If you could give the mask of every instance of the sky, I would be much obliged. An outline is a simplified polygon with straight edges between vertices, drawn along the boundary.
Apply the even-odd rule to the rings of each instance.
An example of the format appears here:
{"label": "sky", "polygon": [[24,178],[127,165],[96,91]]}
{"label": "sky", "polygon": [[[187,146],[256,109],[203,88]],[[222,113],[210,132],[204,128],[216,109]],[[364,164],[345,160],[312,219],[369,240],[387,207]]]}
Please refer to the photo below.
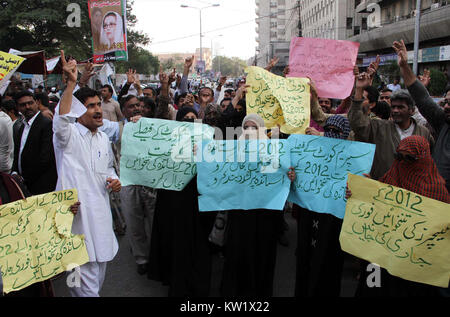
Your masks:
{"label": "sky", "polygon": [[255,55],[256,40],[255,21],[256,15],[255,11],[256,7],[254,0],[135,0],[133,11],[138,21],[134,29],[142,31],[149,36],[152,42],[146,49],[153,53],[194,53],[196,48],[200,48],[200,15],[198,9],[182,8],[181,4],[199,8],[218,3],[220,7],[212,7],[201,10],[202,14],[202,47],[213,48],[213,56],[218,55],[230,57],[237,57],[246,60]]}

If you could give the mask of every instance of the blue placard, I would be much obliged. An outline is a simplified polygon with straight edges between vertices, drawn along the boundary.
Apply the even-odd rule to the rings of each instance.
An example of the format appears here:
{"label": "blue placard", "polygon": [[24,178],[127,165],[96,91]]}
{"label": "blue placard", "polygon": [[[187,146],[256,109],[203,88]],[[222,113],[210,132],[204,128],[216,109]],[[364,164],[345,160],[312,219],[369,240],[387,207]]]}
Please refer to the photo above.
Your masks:
{"label": "blue placard", "polygon": [[331,214],[341,219],[344,217],[346,204],[345,195],[347,179],[347,173],[359,175],[370,172],[375,151],[375,145],[366,143],[308,135],[291,135],[288,139],[291,150],[291,163],[296,172],[296,179],[292,187],[288,200],[312,211]]}
{"label": "blue placard", "polygon": [[242,210],[263,209],[282,210],[288,197],[291,183],[287,175],[290,164],[290,155],[289,144],[287,140],[223,140],[219,141],[203,141],[203,147],[197,151],[197,169],[198,173],[197,180],[199,196],[199,207],[200,211],[232,210],[237,209]]}

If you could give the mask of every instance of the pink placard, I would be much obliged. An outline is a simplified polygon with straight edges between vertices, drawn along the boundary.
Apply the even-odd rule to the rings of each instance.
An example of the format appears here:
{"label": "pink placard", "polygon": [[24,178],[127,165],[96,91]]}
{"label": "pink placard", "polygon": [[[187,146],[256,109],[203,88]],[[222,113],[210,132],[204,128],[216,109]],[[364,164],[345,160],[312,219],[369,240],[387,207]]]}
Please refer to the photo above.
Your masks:
{"label": "pink placard", "polygon": [[313,38],[294,37],[291,41],[290,47],[289,70],[288,77],[310,77],[313,81],[320,97],[327,98],[345,99],[350,95],[354,84],[354,80],[353,69],[355,65],[360,43],[348,41]]}

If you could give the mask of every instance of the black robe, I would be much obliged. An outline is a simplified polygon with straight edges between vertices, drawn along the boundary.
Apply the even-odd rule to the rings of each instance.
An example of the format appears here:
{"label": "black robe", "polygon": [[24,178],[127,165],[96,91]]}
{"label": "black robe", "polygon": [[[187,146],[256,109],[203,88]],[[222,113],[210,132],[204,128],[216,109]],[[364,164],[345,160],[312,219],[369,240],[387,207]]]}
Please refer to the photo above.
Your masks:
{"label": "black robe", "polygon": [[227,235],[225,249],[225,261],[223,270],[222,287],[222,296],[227,297],[248,296],[271,297],[273,292],[273,283],[276,260],[277,244],[280,231],[280,225],[282,218],[282,211],[262,209],[255,210],[232,210],[228,212]]}
{"label": "black robe", "polygon": [[158,280],[169,285],[169,296],[174,297],[205,297],[209,295],[211,278],[211,251],[208,237],[214,223],[216,212],[199,212],[198,203],[198,195],[196,177],[181,191],[166,191],[158,192],[152,233],[148,276],[152,279]]}
{"label": "black robe", "polygon": [[341,249],[339,239],[342,224],[342,220],[330,214],[318,213],[303,208],[294,204],[294,209],[297,213],[297,220],[298,226],[296,283],[295,292],[295,297],[312,297],[317,296],[336,297],[340,296],[342,274],[344,259],[344,253]]}
{"label": "black robe", "polygon": [[375,273],[374,272],[373,268],[368,270],[368,266],[370,263],[364,260],[361,260],[360,269],[360,279],[359,279],[355,297],[430,297],[443,296],[440,293],[441,288],[434,286],[416,282],[406,280],[389,274],[387,270],[380,268],[380,279],[379,277],[380,287],[370,287],[367,282],[368,278],[370,282],[375,282],[375,278],[371,274]]}

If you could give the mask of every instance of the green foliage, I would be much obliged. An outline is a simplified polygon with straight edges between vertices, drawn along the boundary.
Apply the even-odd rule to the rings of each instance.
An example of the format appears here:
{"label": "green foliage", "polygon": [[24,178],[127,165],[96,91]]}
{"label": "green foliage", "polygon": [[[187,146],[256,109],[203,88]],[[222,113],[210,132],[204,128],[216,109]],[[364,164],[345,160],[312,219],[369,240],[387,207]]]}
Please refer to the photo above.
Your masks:
{"label": "green foliage", "polygon": [[[45,50],[47,57],[58,56],[60,49],[64,49],[67,53],[67,55],[71,55],[78,59],[85,59],[91,55],[90,24],[88,14],[87,0],[21,0],[19,1],[2,1],[7,3],[0,12],[0,50],[7,51],[11,48],[25,51],[34,50]],[[66,20],[70,13],[66,11],[67,5],[71,3],[79,3],[81,10],[81,28],[71,28],[67,26]]]}
{"label": "green foliage", "polygon": [[122,61],[116,63],[116,73],[126,73],[130,68],[137,70],[137,73],[142,74],[157,74],[159,71],[159,61],[157,57],[153,55],[148,51],[142,48],[138,47],[130,47],[128,52],[129,56],[129,61],[126,62]]}
{"label": "green foliage", "polygon": [[248,65],[245,61],[235,57],[230,58],[222,56],[216,56],[213,60],[213,65],[212,67],[215,72],[219,72],[219,69],[223,76],[240,77],[244,72],[244,68]]}
{"label": "green foliage", "polygon": [[383,76],[384,80],[388,79],[390,81],[385,84],[393,83],[394,79],[400,79],[400,68],[398,65],[397,61],[388,61],[385,65],[380,66],[378,70],[378,74]]}
{"label": "green foliage", "polygon": [[184,66],[184,58],[183,56],[178,54],[174,54],[173,57],[170,58],[165,61],[161,62],[161,65],[163,69],[163,71],[168,72],[170,72],[175,68],[177,72],[183,72]]}
{"label": "green foliage", "polygon": [[445,89],[447,84],[447,80],[444,74],[440,71],[436,69],[430,69],[430,75],[431,81],[428,87],[429,91],[432,96],[442,96],[445,91]]}
{"label": "green foliage", "polygon": [[[64,48],[66,55],[74,56],[78,60],[86,60],[92,56],[91,30],[88,9],[87,0],[2,0],[0,6],[0,50],[7,51],[12,48],[24,51],[45,50],[47,58],[59,55],[59,50]],[[127,9],[128,48],[135,49],[139,54],[138,45],[147,45],[150,41],[147,35],[140,32],[136,32],[131,29],[136,23],[136,18],[132,13],[133,0],[127,0]],[[66,21],[71,12],[67,12],[66,9],[69,3],[76,3],[80,5],[81,11],[81,27],[68,27]]]}

